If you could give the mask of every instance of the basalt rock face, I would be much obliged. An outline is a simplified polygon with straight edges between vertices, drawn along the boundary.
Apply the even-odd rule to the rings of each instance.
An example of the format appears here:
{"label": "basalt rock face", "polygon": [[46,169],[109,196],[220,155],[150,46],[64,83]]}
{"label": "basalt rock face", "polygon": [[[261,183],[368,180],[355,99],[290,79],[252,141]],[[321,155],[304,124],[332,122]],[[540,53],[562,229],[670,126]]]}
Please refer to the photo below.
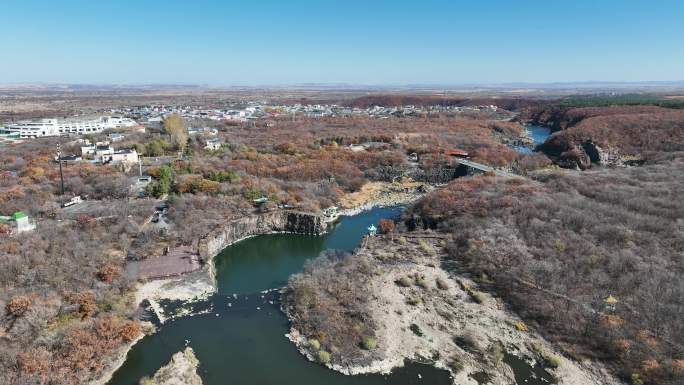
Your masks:
{"label": "basalt rock face", "polygon": [[286,232],[302,234],[320,235],[326,231],[328,225],[321,216],[308,213],[278,210],[256,215],[248,216],[230,221],[220,228],[213,231],[199,241],[199,253],[202,260],[206,262],[226,247],[235,242],[248,237],[276,232]]}
{"label": "basalt rock face", "polygon": [[538,146],[539,149],[556,162],[561,167],[566,168],[584,170],[589,169],[592,165],[615,166],[624,166],[626,162],[618,150],[606,148],[589,139],[577,143],[569,142],[561,135],[555,134],[544,143]]}
{"label": "basalt rock face", "polygon": [[298,212],[286,212],[284,225],[273,231],[282,231],[300,234],[308,234],[319,235],[324,232],[325,232],[326,224],[320,216]]}

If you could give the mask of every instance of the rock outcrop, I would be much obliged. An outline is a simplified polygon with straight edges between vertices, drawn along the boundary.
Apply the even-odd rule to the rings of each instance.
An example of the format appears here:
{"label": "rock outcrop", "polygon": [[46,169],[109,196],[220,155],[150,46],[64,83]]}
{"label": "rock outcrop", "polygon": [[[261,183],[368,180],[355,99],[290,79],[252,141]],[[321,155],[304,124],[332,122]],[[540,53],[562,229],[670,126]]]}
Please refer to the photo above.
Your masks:
{"label": "rock outcrop", "polygon": [[199,241],[199,253],[202,260],[206,262],[226,247],[244,238],[276,232],[284,232],[302,234],[320,235],[326,231],[327,225],[321,216],[309,213],[277,210],[262,214],[244,217],[230,221],[218,229],[211,232]]}
{"label": "rock outcrop", "polygon": [[152,378],[143,378],[140,382],[141,385],[202,385],[202,380],[197,373],[197,369],[199,362],[195,356],[192,348],[188,347],[184,351],[174,354],[169,363],[158,370]]}
{"label": "rock outcrop", "polygon": [[[343,257],[336,255],[319,257],[306,271],[292,277],[283,293],[283,309],[292,323],[288,337],[306,357],[344,374],[388,373],[395,367],[403,365],[406,359],[420,359],[450,371],[456,384],[476,385],[477,373],[486,373],[489,384],[501,385],[514,383],[517,368],[503,363],[507,354],[535,362],[555,361],[553,365],[545,364],[544,383],[556,379],[559,385],[620,385],[619,380],[605,373],[603,366],[597,363],[578,363],[562,355],[554,346],[528,327],[514,314],[507,312],[502,301],[480,290],[475,281],[445,271],[442,266],[447,258],[443,246],[446,239],[433,232],[371,237],[354,254]],[[525,382],[534,377],[521,371],[518,375],[525,377]]]}
{"label": "rock outcrop", "polygon": [[563,140],[566,139],[559,135],[554,135],[554,137],[537,147],[549,156],[561,167],[566,168],[584,170],[591,168],[592,165],[609,166],[624,166],[630,158],[622,155],[616,150],[601,146],[591,139],[587,139],[581,142],[575,143],[569,143]]}

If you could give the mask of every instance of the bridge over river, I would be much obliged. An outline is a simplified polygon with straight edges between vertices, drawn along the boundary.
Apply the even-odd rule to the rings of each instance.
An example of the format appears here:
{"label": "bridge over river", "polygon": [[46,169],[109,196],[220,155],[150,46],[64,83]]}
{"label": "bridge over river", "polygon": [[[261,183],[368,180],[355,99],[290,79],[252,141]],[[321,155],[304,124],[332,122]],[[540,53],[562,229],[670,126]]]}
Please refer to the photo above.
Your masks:
{"label": "bridge over river", "polygon": [[481,172],[483,173],[490,172],[495,174],[499,176],[510,177],[520,177],[522,176],[510,172],[494,168],[490,166],[484,164],[461,158],[456,158],[455,162],[467,168],[469,174]]}

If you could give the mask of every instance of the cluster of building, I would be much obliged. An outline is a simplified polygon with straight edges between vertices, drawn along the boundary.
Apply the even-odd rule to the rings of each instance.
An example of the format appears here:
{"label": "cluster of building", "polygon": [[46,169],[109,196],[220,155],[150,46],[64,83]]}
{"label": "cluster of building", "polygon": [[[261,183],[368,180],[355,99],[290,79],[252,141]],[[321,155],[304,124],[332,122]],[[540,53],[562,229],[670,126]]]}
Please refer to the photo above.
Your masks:
{"label": "cluster of building", "polygon": [[107,129],[128,128],[138,126],[138,123],[132,119],[119,116],[107,116],[94,119],[77,119],[75,118],[62,120],[56,119],[44,119],[23,121],[9,124],[2,128],[1,130],[10,135],[14,135],[20,138],[34,138],[50,136],[60,136],[79,135],[99,133]]}
{"label": "cluster of building", "polygon": [[280,114],[285,115],[301,115],[309,117],[336,117],[359,116],[366,116],[378,118],[401,117],[419,116],[428,113],[459,113],[459,114],[484,112],[491,113],[497,113],[503,111],[492,105],[484,106],[447,106],[437,105],[424,107],[411,105],[398,107],[375,106],[367,108],[355,108],[336,105],[309,105],[295,104],[293,105],[271,106],[264,110],[276,115]]}
{"label": "cluster of building", "polygon": [[113,163],[114,164],[122,163],[131,164],[137,164],[139,161],[139,155],[135,149],[116,149],[108,142],[98,142],[93,145],[86,141],[84,146],[81,146],[81,157],[89,157],[103,164]]}
{"label": "cluster of building", "polygon": [[377,106],[366,108],[357,108],[328,104],[299,104],[277,105],[255,102],[250,102],[238,107],[218,109],[199,106],[170,106],[162,105],[136,106],[110,110],[106,112],[132,116],[141,123],[160,124],[169,114],[177,114],[188,120],[199,119],[206,119],[216,121],[225,121],[244,122],[256,119],[283,116],[330,117],[366,116],[379,118],[419,116],[426,113],[456,113],[461,114],[482,112],[505,115],[505,111],[493,105],[473,106],[444,106],[440,105],[428,106],[413,106],[389,107]]}
{"label": "cluster of building", "polygon": [[261,105],[256,104],[235,108],[227,108],[221,109],[192,106],[178,106],[156,105],[126,107],[107,111],[111,113],[123,114],[134,117],[138,121],[142,123],[153,124],[161,124],[166,116],[173,114],[178,115],[188,120],[201,119],[206,119],[216,121],[229,121],[242,122],[266,116]]}
{"label": "cluster of building", "polygon": [[81,161],[85,159],[98,163],[105,164],[120,164],[131,165],[139,163],[139,155],[135,149],[124,148],[120,149],[115,149],[108,141],[91,144],[90,140],[78,139],[82,145],[80,155],[76,154],[60,155],[55,157],[55,161],[70,162],[74,162]]}

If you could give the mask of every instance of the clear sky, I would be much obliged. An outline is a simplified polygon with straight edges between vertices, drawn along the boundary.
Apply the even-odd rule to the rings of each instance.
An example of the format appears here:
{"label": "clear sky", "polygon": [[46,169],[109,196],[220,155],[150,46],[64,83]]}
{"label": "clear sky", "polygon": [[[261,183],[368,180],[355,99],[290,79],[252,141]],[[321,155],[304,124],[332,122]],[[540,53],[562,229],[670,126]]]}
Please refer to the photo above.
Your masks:
{"label": "clear sky", "polygon": [[437,85],[519,82],[684,80],[684,0],[545,0],[531,1],[495,0],[481,1],[319,0],[184,1],[122,0],[55,1],[3,0],[0,9],[0,83],[41,82],[74,83],[182,83],[216,85],[282,85],[308,83],[344,83],[370,85],[432,84]]}

